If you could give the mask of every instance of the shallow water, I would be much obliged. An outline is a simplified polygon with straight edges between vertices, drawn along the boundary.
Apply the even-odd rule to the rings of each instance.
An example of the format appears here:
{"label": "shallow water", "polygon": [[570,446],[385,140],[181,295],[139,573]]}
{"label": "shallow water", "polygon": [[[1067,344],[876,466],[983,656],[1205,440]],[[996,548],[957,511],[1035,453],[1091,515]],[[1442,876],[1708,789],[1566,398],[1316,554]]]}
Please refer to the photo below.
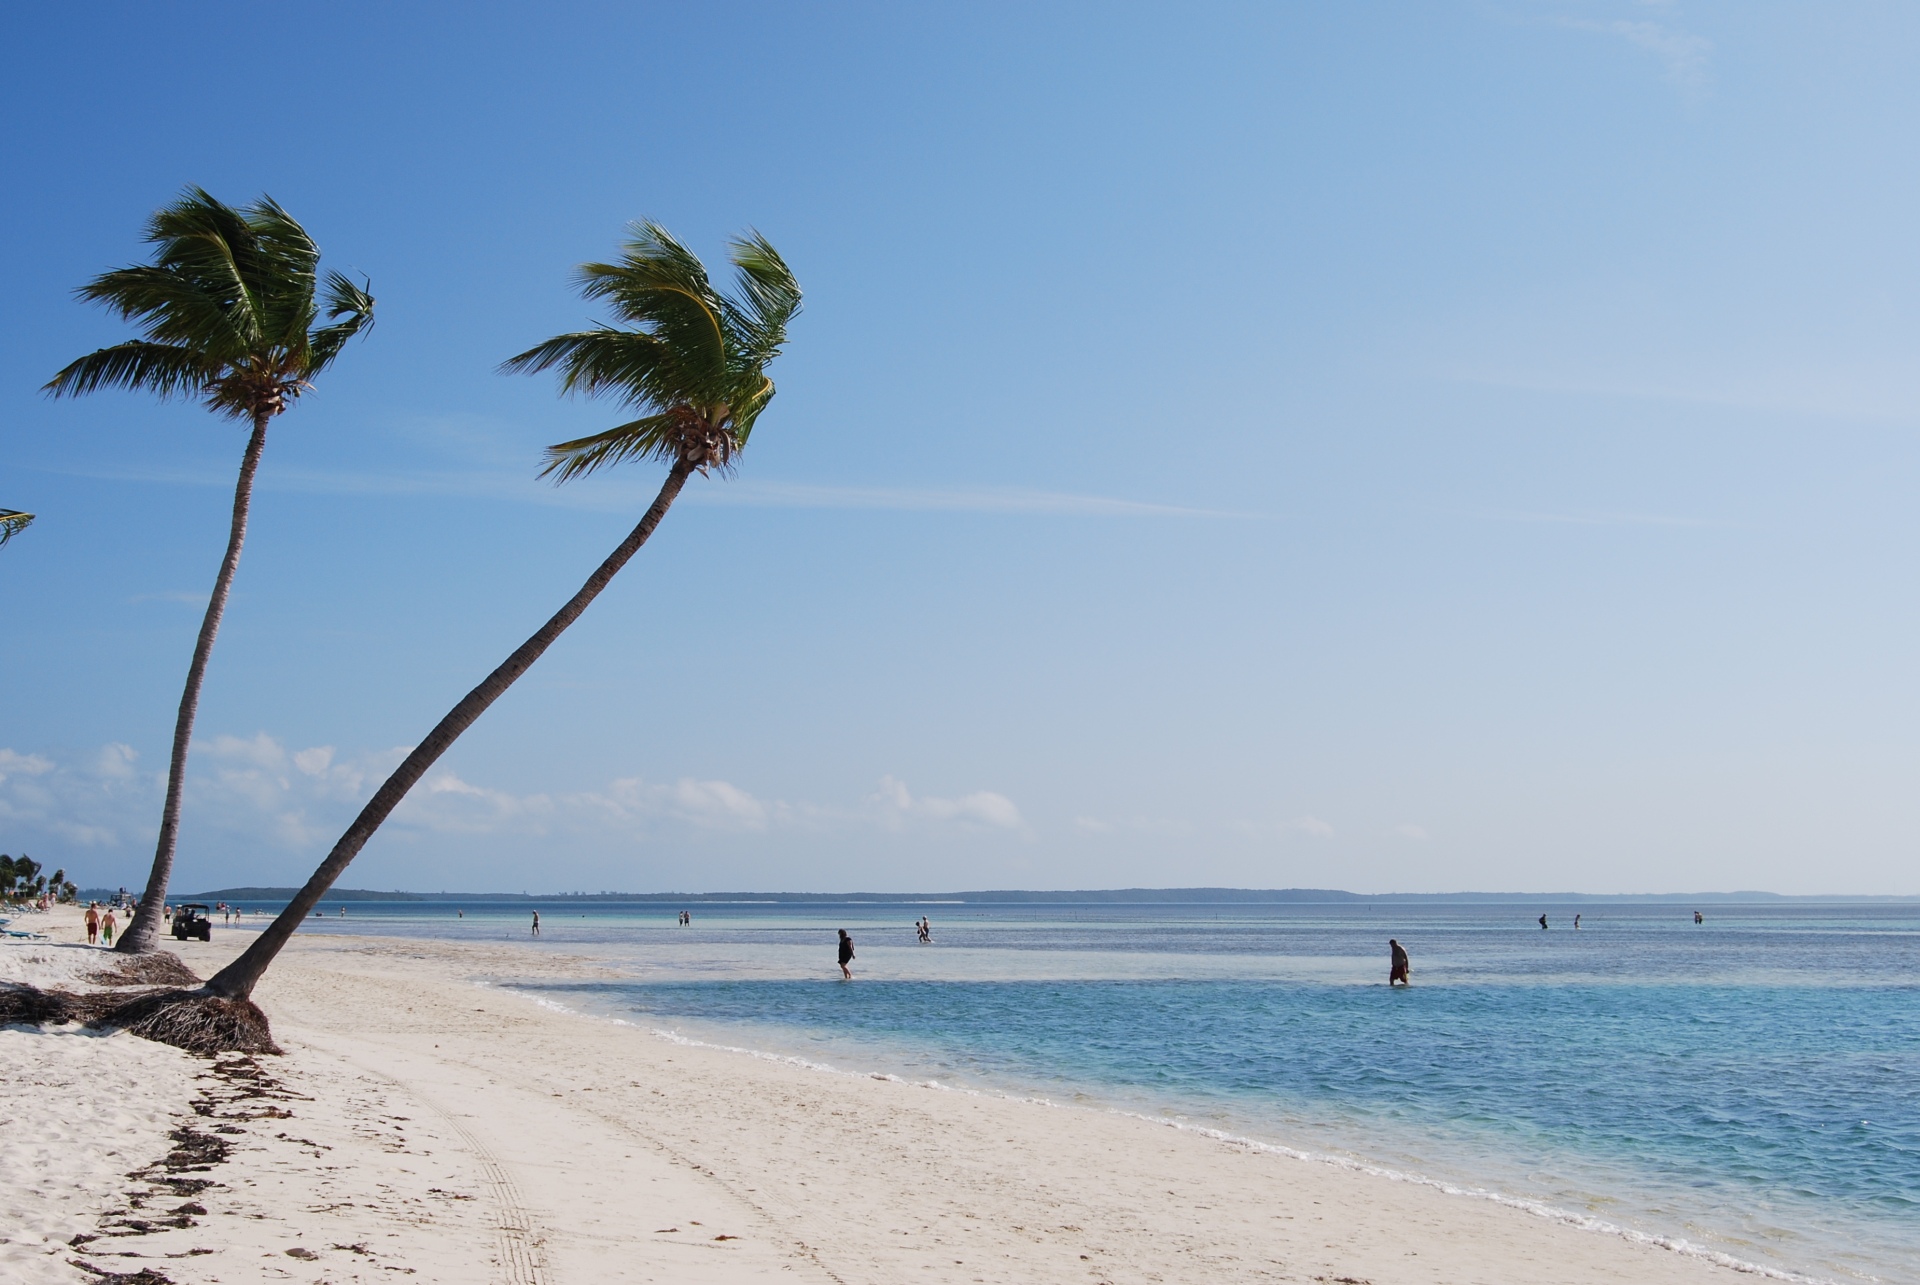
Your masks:
{"label": "shallow water", "polygon": [[[976,906],[874,902],[838,905],[693,905],[694,925],[680,929],[662,907],[542,904],[543,945],[602,957],[631,980],[524,988],[571,1007],[703,1039],[805,1057],[834,1067],[1132,1109],[1535,1203],[1781,1270],[1824,1278],[1920,1282],[1920,906],[1909,904],[1709,906],[1704,926],[1673,904],[1491,905]],[[525,940],[528,906],[404,904],[358,905],[315,929]],[[1415,986],[1385,987],[1387,935],[1412,952]],[[834,928],[851,930],[859,947],[854,986],[836,980]],[[934,918],[934,945],[917,945],[908,923],[923,912]]]}

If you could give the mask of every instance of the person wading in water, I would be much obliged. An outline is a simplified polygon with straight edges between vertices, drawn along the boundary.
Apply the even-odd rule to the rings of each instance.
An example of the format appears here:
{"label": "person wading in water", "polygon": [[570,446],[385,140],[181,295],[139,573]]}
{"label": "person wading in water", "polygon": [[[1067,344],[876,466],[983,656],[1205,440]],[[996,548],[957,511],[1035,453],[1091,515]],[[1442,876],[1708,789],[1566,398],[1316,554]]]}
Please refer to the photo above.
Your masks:
{"label": "person wading in water", "polygon": [[843,974],[843,979],[852,980],[849,964],[855,957],[853,941],[845,929],[839,929],[838,962]]}
{"label": "person wading in water", "polygon": [[1407,951],[1393,938],[1389,942],[1391,952],[1390,975],[1390,989],[1396,982],[1410,986],[1410,963]]}

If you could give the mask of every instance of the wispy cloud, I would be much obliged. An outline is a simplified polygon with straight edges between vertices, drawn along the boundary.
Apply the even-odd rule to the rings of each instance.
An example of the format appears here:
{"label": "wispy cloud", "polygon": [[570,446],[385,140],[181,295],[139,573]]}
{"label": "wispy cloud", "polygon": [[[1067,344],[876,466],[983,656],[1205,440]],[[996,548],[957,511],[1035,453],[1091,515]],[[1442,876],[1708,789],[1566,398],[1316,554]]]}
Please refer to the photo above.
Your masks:
{"label": "wispy cloud", "polygon": [[1616,527],[1659,527],[1700,528],[1721,527],[1727,524],[1707,519],[1620,511],[1526,511],[1475,510],[1461,511],[1458,515],[1481,520],[1518,523]]}
{"label": "wispy cloud", "polygon": [[1558,21],[1567,28],[1609,36],[1623,41],[1655,57],[1662,64],[1668,81],[1691,93],[1703,92],[1710,84],[1712,41],[1682,30],[1669,22],[1645,18],[1618,18],[1607,20],[1564,17]]}
{"label": "wispy cloud", "polygon": [[933,512],[1008,513],[1138,517],[1246,517],[1252,515],[1216,510],[1081,494],[1007,488],[978,488],[966,489],[828,486],[800,483],[738,482],[698,494],[698,500],[704,503],[796,508],[863,509]]}
{"label": "wispy cloud", "polygon": [[[1106,496],[1008,487],[903,487],[830,485],[799,482],[725,480],[689,489],[683,502],[694,505],[801,509],[1160,518],[1247,518],[1259,515]],[[294,468],[263,470],[258,489],[271,492],[378,497],[446,496],[598,511],[641,511],[654,498],[658,482],[618,476],[600,477],[562,488],[506,471],[341,471]],[[163,467],[44,467],[39,471],[102,480],[160,485],[229,488],[232,476],[216,469]]]}
{"label": "wispy cloud", "polygon": [[884,776],[875,790],[853,805],[766,799],[726,780],[683,777],[673,781],[653,781],[638,777],[618,778],[601,789],[555,794],[521,794],[473,785],[449,771],[439,771],[422,783],[395,814],[396,823],[439,832],[478,833],[506,830],[543,834],[555,831],[609,833],[638,838],[674,829],[752,834],[800,830],[818,832],[865,830],[995,830],[1023,833],[1028,829],[1017,805],[1004,794],[984,790],[951,797],[916,795],[898,778]]}
{"label": "wispy cloud", "polygon": [[915,821],[952,822],[1011,830],[1025,830],[1025,823],[1016,805],[1004,795],[989,791],[981,791],[953,798],[914,796],[903,781],[889,776],[883,778],[877,791],[867,799],[868,806],[884,823],[897,828]]}
{"label": "wispy cloud", "polygon": [[[916,794],[897,778],[885,776],[869,794],[843,804],[763,799],[729,781],[686,777],[667,782],[625,777],[591,790],[523,793],[474,782],[445,767],[432,771],[396,809],[390,826],[397,835],[572,837],[627,840],[690,832],[765,834],[781,832],[1028,833],[1021,811],[1005,794],[984,790],[950,796]],[[412,747],[344,753],[329,745],[293,749],[264,731],[248,737],[221,734],[194,742],[186,796],[194,830],[282,853],[318,855]],[[164,785],[163,773],[142,769],[131,747],[115,744],[69,760],[61,755],[0,749],[0,821],[23,839],[122,850],[151,841]]]}

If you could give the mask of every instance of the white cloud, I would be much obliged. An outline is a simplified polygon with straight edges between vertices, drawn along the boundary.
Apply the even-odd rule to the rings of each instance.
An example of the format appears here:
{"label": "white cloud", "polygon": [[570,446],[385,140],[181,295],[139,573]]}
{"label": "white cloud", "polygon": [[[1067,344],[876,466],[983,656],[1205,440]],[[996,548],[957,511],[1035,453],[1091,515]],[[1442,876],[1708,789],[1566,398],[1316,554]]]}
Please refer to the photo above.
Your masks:
{"label": "white cloud", "polygon": [[310,776],[324,776],[330,766],[334,752],[332,746],[321,746],[295,752],[292,757],[295,767],[302,772]]}
{"label": "white cloud", "polygon": [[727,781],[684,778],[672,783],[649,782],[638,776],[614,780],[604,792],[569,796],[569,802],[580,804],[618,824],[632,828],[646,827],[663,820],[713,830],[764,831],[773,824],[792,822],[800,811],[783,804],[765,802]]}
{"label": "white cloud", "polygon": [[1392,833],[1400,837],[1415,841],[1425,841],[1430,838],[1430,834],[1424,827],[1410,823],[1403,823],[1394,827]]}
{"label": "white cloud", "polygon": [[487,834],[509,829],[544,834],[547,820],[555,813],[554,799],[543,793],[522,795],[472,784],[446,768],[429,773],[394,811],[391,823],[397,826],[441,833]]}
{"label": "white cloud", "polygon": [[139,755],[130,745],[115,742],[102,747],[95,758],[94,769],[101,778],[122,781],[132,781],[137,775],[136,763]]}
{"label": "white cloud", "polygon": [[5,823],[8,844],[31,850],[27,845],[50,842],[88,848],[109,848],[153,834],[161,785],[157,776],[139,771],[136,752],[128,745],[113,743],[71,764],[41,753],[24,753],[0,747],[0,821]]}
{"label": "white cloud", "polygon": [[1299,833],[1303,833],[1316,838],[1331,838],[1335,832],[1331,824],[1315,816],[1305,815],[1287,823],[1285,828]]}
{"label": "white cloud", "polygon": [[36,777],[54,770],[52,761],[39,754],[20,754],[10,749],[0,748],[0,784],[4,783],[11,777]]}

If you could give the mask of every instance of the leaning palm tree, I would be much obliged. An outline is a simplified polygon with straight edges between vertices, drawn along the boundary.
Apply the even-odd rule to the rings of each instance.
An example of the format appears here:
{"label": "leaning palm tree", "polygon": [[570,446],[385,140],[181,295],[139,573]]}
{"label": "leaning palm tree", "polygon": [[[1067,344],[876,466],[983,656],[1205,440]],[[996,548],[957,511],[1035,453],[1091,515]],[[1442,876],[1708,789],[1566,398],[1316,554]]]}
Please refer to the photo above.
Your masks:
{"label": "leaning palm tree", "polygon": [[[558,367],[563,392],[614,395],[641,416],[603,432],[550,447],[542,474],[562,483],[621,460],[651,459],[669,466],[662,488],[636,526],[565,605],[452,709],[382,784],[289,905],[242,955],[208,981],[204,993],[219,1005],[245,1001],[273,959],[382,823],[436,760],[508,689],[579,616],[651,535],[693,473],[728,472],[776,390],[764,371],[785,343],[787,326],[800,307],[801,289],[773,246],[756,233],[729,244],[738,284],[731,296],[713,287],[701,262],[658,224],[637,223],[618,264],[585,264],[576,276],[586,298],[604,300],[624,325],[560,335],[503,363],[508,372],[537,372]],[[235,1021],[263,1023],[243,1038],[264,1038],[264,1019],[227,1008]]]}
{"label": "leaning palm tree", "polygon": [[20,511],[0,509],[0,546],[4,546],[13,537],[32,523],[36,515]]}
{"label": "leaning palm tree", "polygon": [[176,719],[161,825],[150,875],[135,917],[116,949],[135,953],[154,949],[175,855],[185,765],[204,674],[225,609],[244,542],[255,476],[271,420],[285,411],[338,356],[349,339],[371,325],[374,299],[338,271],[318,278],[319,249],[299,223],[268,196],[235,210],[197,187],[151,217],[145,239],[157,249],[152,263],[106,272],[76,292],[84,300],[100,303],[142,330],[142,337],[98,350],[67,365],[44,388],[51,396],[74,396],[112,387],[197,399],[216,414],[252,425],[235,492],[228,543],[196,641]]}

